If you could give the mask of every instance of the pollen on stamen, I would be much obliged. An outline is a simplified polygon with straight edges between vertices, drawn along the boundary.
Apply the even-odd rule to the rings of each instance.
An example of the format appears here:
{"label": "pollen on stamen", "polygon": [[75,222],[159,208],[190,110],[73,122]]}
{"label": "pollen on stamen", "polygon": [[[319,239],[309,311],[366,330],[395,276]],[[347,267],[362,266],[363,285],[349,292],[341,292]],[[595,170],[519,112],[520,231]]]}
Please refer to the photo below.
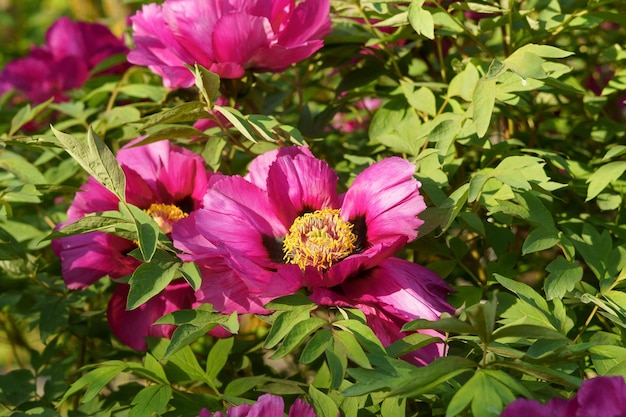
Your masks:
{"label": "pollen on stamen", "polygon": [[313,266],[319,270],[326,269],[354,252],[357,237],[352,231],[353,225],[341,218],[339,210],[326,208],[311,213],[307,213],[297,218],[291,226],[283,242],[284,260],[289,263],[296,264],[303,270],[308,266]]}
{"label": "pollen on stamen", "polygon": [[166,234],[170,233],[174,224],[180,220],[188,216],[188,214],[175,205],[158,203],[153,203],[145,212],[152,217],[158,225],[161,230]]}

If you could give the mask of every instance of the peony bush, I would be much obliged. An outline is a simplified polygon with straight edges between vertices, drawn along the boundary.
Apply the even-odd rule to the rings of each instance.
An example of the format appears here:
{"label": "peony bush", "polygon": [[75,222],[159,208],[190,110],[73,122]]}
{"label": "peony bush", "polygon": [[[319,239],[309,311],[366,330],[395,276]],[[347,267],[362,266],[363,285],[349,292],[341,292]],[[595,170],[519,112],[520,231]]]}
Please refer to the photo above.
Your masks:
{"label": "peony bush", "polygon": [[0,11],[7,28],[0,37],[0,416],[329,417],[490,416],[625,416],[626,234],[623,218],[626,171],[625,7],[616,1],[516,1],[181,0],[93,1],[38,4],[10,1]]}

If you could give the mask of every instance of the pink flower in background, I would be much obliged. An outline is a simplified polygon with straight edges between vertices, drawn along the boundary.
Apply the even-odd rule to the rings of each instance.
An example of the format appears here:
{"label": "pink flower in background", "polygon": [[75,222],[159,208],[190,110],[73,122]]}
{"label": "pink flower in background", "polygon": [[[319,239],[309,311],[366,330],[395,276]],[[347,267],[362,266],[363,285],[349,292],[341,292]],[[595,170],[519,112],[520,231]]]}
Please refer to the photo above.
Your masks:
{"label": "pink flower in background", "polygon": [[247,69],[258,72],[280,72],[292,64],[307,58],[323,46],[323,37],[331,31],[329,0],[305,0],[296,4],[295,0],[238,1],[234,0],[165,0],[162,5],[147,4],[131,18],[135,48],[127,57],[131,63],[147,66],[163,78],[165,86],[170,88],[189,87],[194,83],[193,74],[184,66],[198,63],[225,78],[241,78]]}
{"label": "pink flower in background", "polygon": [[538,401],[526,399],[519,399],[509,404],[502,413],[500,417],[526,417],[530,415],[537,417],[626,417],[626,385],[622,376],[608,377],[597,377],[584,381],[577,394],[571,399],[554,398],[544,405]]}
{"label": "pink flower in background", "polygon": [[[169,141],[162,141],[146,145],[127,148],[118,151],[117,158],[126,176],[126,197],[128,202],[148,212],[160,226],[164,233],[169,234],[179,220],[201,207],[203,195],[206,191],[209,177],[202,158],[188,150],[170,145]],[[63,278],[69,289],[83,289],[105,276],[119,278],[130,274],[140,265],[140,261],[127,254],[138,246],[133,242],[104,232],[92,232],[52,240],[52,248],[61,260]],[[170,336],[174,327],[161,325],[151,326],[154,320],[171,311],[194,307],[195,297],[192,288],[183,282],[174,281],[162,293],[151,299],[144,306],[132,311],[126,311],[128,285],[120,284],[116,289],[109,304],[108,315],[113,332],[127,345],[139,350],[146,349],[145,336]],[[93,178],[89,178],[88,182],[81,187],[68,211],[68,221],[58,226],[71,223],[91,213],[118,209],[118,198]]]}
{"label": "pink flower in background", "polygon": [[381,106],[381,98],[367,98],[359,101],[352,107],[351,112],[345,112],[337,113],[331,122],[331,126],[342,133],[349,134],[360,131],[367,132],[373,113]]}
{"label": "pink flower in background", "polygon": [[[345,194],[337,194],[337,175],[325,162],[315,158],[306,147],[290,147],[260,155],[250,164],[248,177],[233,176],[221,178],[213,183],[206,195],[203,208],[181,222],[173,234],[174,245],[187,253],[190,259],[201,261],[206,252],[202,240],[210,242],[228,254],[225,259],[245,284],[247,291],[231,292],[233,299],[249,298],[262,305],[276,297],[293,293],[304,286],[311,291],[311,297],[322,304],[361,307],[380,338],[389,343],[401,337],[399,330],[404,323],[415,318],[437,319],[442,311],[454,312],[444,299],[450,290],[446,283],[430,271],[415,264],[391,257],[404,245],[417,237],[417,229],[423,222],[416,217],[426,208],[419,191],[420,183],[413,177],[415,166],[400,158],[388,158],[374,164],[359,174]],[[418,351],[413,359],[420,363],[426,363],[443,354],[442,345],[434,345],[428,349]]]}
{"label": "pink flower in background", "polygon": [[[284,417],[284,402],[282,397],[276,396],[269,394],[264,394],[258,398],[257,402],[253,405],[247,404],[242,404],[229,409],[224,414],[220,412],[212,413],[204,408],[197,417]],[[310,405],[298,398],[289,410],[288,417],[317,417]]]}
{"label": "pink flower in background", "polygon": [[[121,38],[114,36],[106,26],[97,23],[75,22],[66,17],[62,17],[47,30],[45,46],[33,47],[28,56],[13,61],[7,64],[0,74],[0,93],[12,90],[18,91],[18,99],[28,100],[35,105],[52,98],[56,102],[67,100],[66,92],[80,87],[89,79],[94,68],[104,60],[118,54],[122,55],[127,53],[128,49]],[[124,62],[99,73],[123,72],[129,65]]]}

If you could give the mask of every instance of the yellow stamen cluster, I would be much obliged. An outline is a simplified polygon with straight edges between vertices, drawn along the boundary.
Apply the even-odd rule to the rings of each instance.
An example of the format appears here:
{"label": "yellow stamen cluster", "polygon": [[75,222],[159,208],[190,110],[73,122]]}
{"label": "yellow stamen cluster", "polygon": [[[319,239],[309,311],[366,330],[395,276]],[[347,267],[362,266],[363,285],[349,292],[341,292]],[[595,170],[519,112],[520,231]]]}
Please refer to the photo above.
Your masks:
{"label": "yellow stamen cluster", "polygon": [[188,214],[182,211],[178,206],[170,204],[154,203],[145,211],[155,220],[162,232],[166,234],[171,233],[173,224],[188,216]]}
{"label": "yellow stamen cluster", "polygon": [[307,213],[297,218],[291,226],[283,242],[284,260],[289,263],[298,265],[303,271],[308,266],[312,266],[320,270],[329,268],[335,263],[350,255],[355,249],[355,244],[357,237],[352,231],[353,225],[344,221],[341,217],[338,209],[325,208],[311,213]]}

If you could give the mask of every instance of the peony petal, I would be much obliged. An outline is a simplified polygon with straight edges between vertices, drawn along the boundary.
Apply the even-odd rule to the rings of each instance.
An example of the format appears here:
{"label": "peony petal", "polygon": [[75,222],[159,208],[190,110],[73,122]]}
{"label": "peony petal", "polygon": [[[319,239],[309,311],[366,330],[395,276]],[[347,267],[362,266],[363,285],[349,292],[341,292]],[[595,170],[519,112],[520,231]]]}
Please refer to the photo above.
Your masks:
{"label": "peony petal", "polygon": [[87,234],[75,235],[52,240],[52,249],[62,262],[62,276],[68,288],[73,289],[84,289],[101,278],[108,275],[114,278],[119,278],[131,274],[141,262],[125,254],[136,247],[134,243],[116,236],[100,232],[92,232]]}
{"label": "peony petal", "polygon": [[309,404],[298,398],[292,405],[289,411],[288,417],[317,417],[313,409]]}
{"label": "peony petal", "polygon": [[260,265],[272,266],[276,260],[282,259],[282,250],[278,247],[277,238],[286,234],[286,228],[277,218],[264,192],[241,177],[236,176],[220,179],[207,191],[204,201],[204,208],[199,210],[196,216],[196,229],[209,240],[214,242],[218,241],[237,252],[245,254]]}
{"label": "peony petal", "polygon": [[186,282],[171,283],[162,292],[134,310],[125,310],[130,286],[125,284],[117,284],[108,306],[107,315],[113,333],[126,345],[136,350],[143,350],[147,349],[146,337],[170,337],[175,329],[173,325],[153,325],[155,321],[164,315],[177,310],[193,308],[195,301],[193,290]]}
{"label": "peony petal", "polygon": [[413,176],[415,168],[412,164],[402,158],[392,157],[383,160],[372,165],[359,174],[345,195],[341,211],[344,218],[349,220],[364,216],[367,229],[367,240],[369,245],[378,242],[387,242],[412,240],[417,237],[417,228],[424,222],[416,217],[426,208],[423,198],[419,193],[420,184]]}
{"label": "peony petal", "polygon": [[277,157],[268,172],[267,189],[270,200],[277,212],[283,223],[290,226],[297,217],[305,213],[319,210],[326,207],[337,208],[339,204],[337,189],[337,176],[327,163],[316,158],[303,155]]}
{"label": "peony petal", "polygon": [[261,189],[267,192],[267,183],[270,167],[275,161],[279,157],[287,156],[294,157],[297,155],[306,155],[312,157],[314,157],[308,147],[300,146],[291,146],[272,150],[255,157],[248,167],[248,175],[244,177]]}
{"label": "peony petal", "polygon": [[[614,417],[621,417],[626,415],[626,385],[622,376],[607,376],[603,377],[597,377],[584,381],[576,396],[576,403],[578,404],[576,416],[585,417],[599,416]],[[599,397],[603,400],[598,401]]]}
{"label": "peony petal", "polygon": [[[280,33],[278,37],[278,44],[282,46],[292,48],[299,45],[307,44],[310,48],[309,56],[322,46],[321,38],[331,33],[332,28],[330,18],[330,4],[328,0],[306,0],[299,3],[289,17],[289,20],[284,28]],[[320,46],[315,42],[308,42],[312,39],[319,40]],[[316,48],[311,48],[315,44]]]}
{"label": "peony petal", "polygon": [[241,13],[233,13],[222,16],[220,20],[216,22],[212,35],[212,42],[214,54],[217,61],[223,63],[232,63],[237,64],[242,68],[253,68],[256,66],[255,55],[269,50],[270,39],[273,35],[270,28],[268,32],[269,21],[265,18]]}

